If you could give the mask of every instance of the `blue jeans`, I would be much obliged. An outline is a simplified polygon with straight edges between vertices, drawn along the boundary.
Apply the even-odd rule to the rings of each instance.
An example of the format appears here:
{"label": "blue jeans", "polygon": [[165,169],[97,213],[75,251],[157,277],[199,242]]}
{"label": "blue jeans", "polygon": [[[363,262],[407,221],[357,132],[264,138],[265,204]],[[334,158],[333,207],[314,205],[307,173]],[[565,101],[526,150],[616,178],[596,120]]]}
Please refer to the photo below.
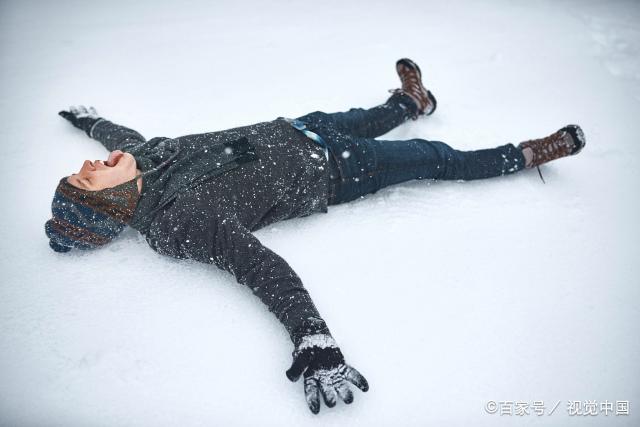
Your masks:
{"label": "blue jeans", "polygon": [[512,144],[508,144],[494,148],[471,151],[459,151],[442,142],[417,139],[402,141],[379,140],[375,139],[408,120],[416,108],[411,98],[403,94],[394,94],[383,104],[369,109],[353,108],[346,112],[328,113],[315,111],[297,119],[305,123],[308,129],[320,135],[328,146],[329,154],[329,204],[334,205],[350,201],[388,186],[415,179],[460,180],[472,180],[500,176],[516,172],[524,168],[525,160],[521,151]]}

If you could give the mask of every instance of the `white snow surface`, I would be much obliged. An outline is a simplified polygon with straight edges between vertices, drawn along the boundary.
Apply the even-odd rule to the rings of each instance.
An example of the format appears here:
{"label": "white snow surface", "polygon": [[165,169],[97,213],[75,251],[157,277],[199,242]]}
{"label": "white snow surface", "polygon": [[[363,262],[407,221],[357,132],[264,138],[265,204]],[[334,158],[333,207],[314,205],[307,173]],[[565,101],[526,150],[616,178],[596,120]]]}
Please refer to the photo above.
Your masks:
{"label": "white snow surface", "polygon": [[[370,1],[275,2],[33,1],[0,1],[0,135],[2,142],[0,248],[0,426],[337,426],[640,425],[639,195],[640,113],[640,4],[636,1]],[[49,248],[44,229],[57,180],[78,170],[84,159],[106,159],[106,150],[56,114],[70,105],[93,105],[107,119],[135,128],[148,138],[213,131],[320,110],[330,112],[381,104],[399,84],[394,65],[403,56],[420,64],[426,84],[439,100],[435,115],[395,128],[385,139],[425,138],[444,141],[459,149],[478,149],[545,136],[571,122],[582,125],[588,142],[581,154],[543,166],[544,185],[534,169],[506,177],[464,183],[416,181],[392,187],[323,214],[279,223],[255,233],[263,243],[284,257],[301,276],[347,359],[370,381],[369,393],[354,389],[355,403],[311,414],[304,399],[302,382],[290,383],[285,376],[293,348],[283,327],[251,292],[214,267],[157,255],[131,228],[105,249],[57,254]],[[488,400],[561,403],[553,415],[490,415],[484,409]],[[630,401],[630,416],[568,416],[569,400]]]}

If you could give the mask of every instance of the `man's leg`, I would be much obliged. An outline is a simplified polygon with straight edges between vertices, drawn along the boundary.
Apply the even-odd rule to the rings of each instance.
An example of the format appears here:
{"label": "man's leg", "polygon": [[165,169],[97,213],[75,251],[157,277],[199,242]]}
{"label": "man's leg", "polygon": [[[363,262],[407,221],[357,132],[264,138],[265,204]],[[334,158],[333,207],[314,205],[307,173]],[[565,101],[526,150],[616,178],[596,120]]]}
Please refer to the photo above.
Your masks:
{"label": "man's leg", "polygon": [[417,119],[421,115],[430,115],[435,111],[437,102],[434,96],[422,83],[422,76],[419,66],[413,61],[407,58],[402,58],[396,62],[396,70],[401,82],[401,88],[392,90],[393,94],[384,104],[369,109],[353,108],[346,112],[328,113],[317,111],[298,118],[312,131],[320,131],[324,128],[331,127],[339,132],[361,138],[375,138],[385,134],[404,122],[409,118]]}
{"label": "man's leg", "polygon": [[525,168],[525,160],[521,150],[512,144],[508,144],[494,148],[471,151],[459,151],[442,142],[417,139],[402,141],[381,141],[365,138],[351,138],[344,135],[337,138],[325,138],[330,148],[330,189],[329,204],[333,205],[350,201],[388,186],[415,179],[459,180],[473,180],[499,176],[513,173]]}
{"label": "man's leg", "polygon": [[384,103],[369,109],[353,108],[346,112],[326,113],[320,111],[312,112],[297,119],[304,122],[311,131],[321,133],[329,128],[336,130],[341,133],[362,138],[375,138],[385,134],[406,121],[414,115],[417,108],[414,101],[407,95],[395,93]]}

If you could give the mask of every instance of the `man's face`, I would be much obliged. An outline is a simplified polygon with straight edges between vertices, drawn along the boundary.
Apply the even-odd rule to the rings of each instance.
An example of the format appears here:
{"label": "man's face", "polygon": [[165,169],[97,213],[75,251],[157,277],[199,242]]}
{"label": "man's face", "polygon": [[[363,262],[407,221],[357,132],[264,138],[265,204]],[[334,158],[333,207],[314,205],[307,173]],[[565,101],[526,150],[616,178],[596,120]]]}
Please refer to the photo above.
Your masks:
{"label": "man's face", "polygon": [[[133,155],[117,150],[110,152],[107,161],[97,160],[93,161],[85,160],[79,172],[71,175],[67,178],[67,182],[75,187],[89,191],[96,191],[117,186],[134,178],[138,172],[136,161]],[[138,184],[139,192],[141,189],[141,179],[138,179]]]}

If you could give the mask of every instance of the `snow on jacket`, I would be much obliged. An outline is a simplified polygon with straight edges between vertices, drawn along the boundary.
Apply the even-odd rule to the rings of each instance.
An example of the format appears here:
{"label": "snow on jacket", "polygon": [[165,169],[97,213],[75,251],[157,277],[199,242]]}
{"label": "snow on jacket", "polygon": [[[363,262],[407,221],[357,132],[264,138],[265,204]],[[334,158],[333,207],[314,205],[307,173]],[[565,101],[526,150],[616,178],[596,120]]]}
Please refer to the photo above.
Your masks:
{"label": "snow on jacket", "polygon": [[[275,120],[217,132],[188,135],[177,138],[154,138],[147,141],[137,131],[103,120],[96,124],[90,135],[110,150],[119,149],[133,154],[141,171],[145,173],[140,201],[130,225],[144,235],[149,245],[159,253],[180,259],[190,259],[214,265],[233,274],[238,282],[249,287],[285,326],[295,344],[302,335],[328,331],[301,280],[285,260],[261,243],[252,232],[275,222],[327,211],[328,172],[324,150],[281,117]],[[240,148],[239,154],[224,173],[210,176],[212,156],[233,152],[228,147]],[[180,156],[187,150],[190,156]]]}

